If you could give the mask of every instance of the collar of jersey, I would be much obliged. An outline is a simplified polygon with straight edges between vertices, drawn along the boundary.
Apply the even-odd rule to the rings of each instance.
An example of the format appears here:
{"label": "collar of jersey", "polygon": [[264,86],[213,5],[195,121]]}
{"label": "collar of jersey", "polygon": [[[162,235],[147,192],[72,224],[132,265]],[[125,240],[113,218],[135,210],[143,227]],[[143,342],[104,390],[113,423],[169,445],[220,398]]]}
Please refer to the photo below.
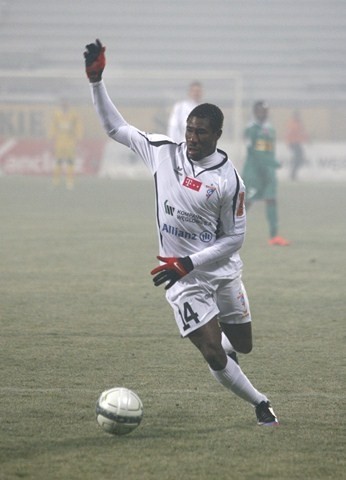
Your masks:
{"label": "collar of jersey", "polygon": [[188,158],[193,170],[195,177],[207,170],[211,170],[216,169],[223,165],[227,160],[227,154],[220,149],[216,149],[212,154],[204,158],[199,161],[195,161]]}

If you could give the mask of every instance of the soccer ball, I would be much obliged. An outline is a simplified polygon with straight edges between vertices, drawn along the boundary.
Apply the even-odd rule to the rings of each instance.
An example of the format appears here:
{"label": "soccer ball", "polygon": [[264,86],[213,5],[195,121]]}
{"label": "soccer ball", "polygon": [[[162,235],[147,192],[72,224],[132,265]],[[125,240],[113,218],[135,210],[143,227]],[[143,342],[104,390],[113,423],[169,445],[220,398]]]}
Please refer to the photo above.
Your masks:
{"label": "soccer ball", "polygon": [[119,435],[127,434],[137,428],[143,417],[143,405],[141,400],[135,392],[123,387],[118,387],[103,391],[96,403],[96,420],[103,430],[110,434]]}

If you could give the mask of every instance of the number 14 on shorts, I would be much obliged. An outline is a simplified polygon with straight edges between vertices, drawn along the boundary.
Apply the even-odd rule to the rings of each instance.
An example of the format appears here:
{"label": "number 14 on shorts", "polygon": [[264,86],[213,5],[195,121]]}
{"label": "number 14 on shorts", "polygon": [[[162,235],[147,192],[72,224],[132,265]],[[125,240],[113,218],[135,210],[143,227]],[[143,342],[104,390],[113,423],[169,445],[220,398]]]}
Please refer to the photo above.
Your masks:
{"label": "number 14 on shorts", "polygon": [[179,308],[179,313],[182,320],[183,326],[183,330],[185,331],[189,329],[191,327],[190,322],[194,321],[196,324],[199,323],[199,318],[198,313],[193,310],[189,302],[184,302],[183,307],[183,313]]}

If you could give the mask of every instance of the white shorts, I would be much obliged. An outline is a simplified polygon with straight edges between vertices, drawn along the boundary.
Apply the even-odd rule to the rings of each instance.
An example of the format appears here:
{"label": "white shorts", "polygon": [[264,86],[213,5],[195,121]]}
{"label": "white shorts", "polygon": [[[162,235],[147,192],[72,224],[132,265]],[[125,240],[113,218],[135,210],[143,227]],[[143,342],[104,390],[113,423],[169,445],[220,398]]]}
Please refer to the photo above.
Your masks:
{"label": "white shorts", "polygon": [[218,278],[214,278],[210,275],[203,276],[199,274],[198,278],[191,277],[187,280],[183,279],[175,283],[167,292],[166,296],[167,300],[173,309],[176,322],[178,326],[181,336],[185,337],[208,322],[217,315],[220,323],[235,324],[239,324],[251,322],[251,316],[248,298],[242,281],[240,276],[234,279]]}

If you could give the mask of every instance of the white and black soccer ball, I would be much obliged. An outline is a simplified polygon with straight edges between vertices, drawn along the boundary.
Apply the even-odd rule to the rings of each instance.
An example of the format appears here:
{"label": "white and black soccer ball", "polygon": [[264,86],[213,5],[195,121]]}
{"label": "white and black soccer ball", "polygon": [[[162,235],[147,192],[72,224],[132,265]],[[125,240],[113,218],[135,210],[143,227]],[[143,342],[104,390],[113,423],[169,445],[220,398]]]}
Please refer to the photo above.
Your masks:
{"label": "white and black soccer ball", "polygon": [[128,434],[138,427],[143,417],[143,405],[141,400],[137,394],[127,388],[121,387],[116,387],[102,392],[96,403],[96,420],[103,430],[110,434],[119,435]]}

